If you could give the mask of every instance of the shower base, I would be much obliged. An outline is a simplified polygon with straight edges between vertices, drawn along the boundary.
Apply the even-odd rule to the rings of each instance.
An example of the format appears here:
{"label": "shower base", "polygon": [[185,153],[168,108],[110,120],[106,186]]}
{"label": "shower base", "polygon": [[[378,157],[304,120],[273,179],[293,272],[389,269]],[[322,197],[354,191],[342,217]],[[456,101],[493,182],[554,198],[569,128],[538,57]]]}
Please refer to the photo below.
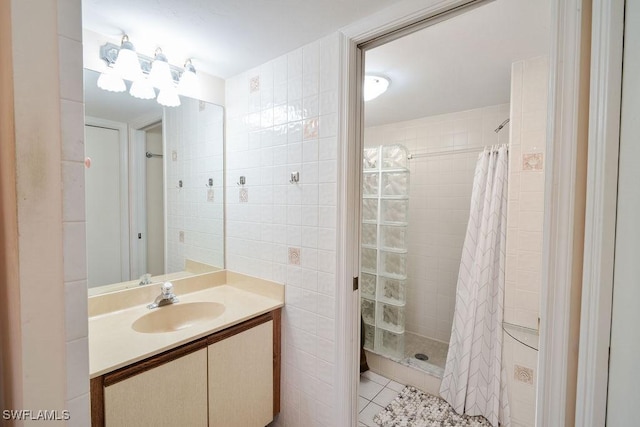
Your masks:
{"label": "shower base", "polygon": [[[405,345],[404,358],[397,360],[401,364],[415,368],[426,372],[439,378],[442,378],[446,361],[448,349],[448,344],[418,335],[410,332],[405,332]],[[425,355],[429,358],[426,360],[421,360],[421,355]]]}
{"label": "shower base", "polygon": [[[397,363],[429,374],[434,377],[441,379],[443,377],[448,349],[448,344],[428,338],[409,332],[405,332],[404,337],[404,352],[402,357],[392,356],[383,352],[378,352],[367,348],[368,351],[376,355],[393,361]],[[426,355],[426,360],[423,359]]]}

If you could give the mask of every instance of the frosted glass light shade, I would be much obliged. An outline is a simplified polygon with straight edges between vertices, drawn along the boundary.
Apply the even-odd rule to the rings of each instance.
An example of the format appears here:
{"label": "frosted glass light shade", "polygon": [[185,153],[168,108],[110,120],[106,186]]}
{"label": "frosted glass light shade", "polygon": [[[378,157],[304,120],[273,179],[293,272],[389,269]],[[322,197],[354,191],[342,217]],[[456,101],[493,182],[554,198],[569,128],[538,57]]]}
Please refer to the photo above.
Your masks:
{"label": "frosted glass light shade", "polygon": [[178,91],[180,94],[194,98],[198,98],[199,93],[198,80],[196,74],[195,69],[189,60],[185,65],[185,69],[180,78],[178,85]]}
{"label": "frosted glass light shade", "polygon": [[152,63],[151,70],[148,77],[151,84],[155,87],[162,90],[166,88],[173,87],[174,83],[171,73],[169,64],[165,55],[160,52],[156,54],[154,61]]}
{"label": "frosted glass light shade", "polygon": [[143,77],[143,78],[136,80],[131,86],[129,93],[134,97],[141,99],[153,99],[157,96],[153,87],[149,82],[148,79]]}
{"label": "frosted glass light shade", "polygon": [[101,73],[97,81],[97,86],[102,89],[107,91],[114,92],[122,92],[126,91],[126,87],[125,83],[121,77],[116,74],[113,68],[108,67],[105,71]]}
{"label": "frosted glass light shade", "polygon": [[157,102],[161,105],[168,107],[176,107],[181,105],[177,90],[173,87],[169,87],[167,88],[161,89],[159,94],[157,98]]}
{"label": "frosted glass light shade", "polygon": [[365,75],[363,92],[364,94],[364,102],[369,101],[375,99],[387,90],[391,81],[387,77],[369,75]]}
{"label": "frosted glass light shade", "polygon": [[123,79],[131,81],[136,81],[143,76],[139,60],[132,43],[127,40],[123,40],[114,65],[115,72]]}

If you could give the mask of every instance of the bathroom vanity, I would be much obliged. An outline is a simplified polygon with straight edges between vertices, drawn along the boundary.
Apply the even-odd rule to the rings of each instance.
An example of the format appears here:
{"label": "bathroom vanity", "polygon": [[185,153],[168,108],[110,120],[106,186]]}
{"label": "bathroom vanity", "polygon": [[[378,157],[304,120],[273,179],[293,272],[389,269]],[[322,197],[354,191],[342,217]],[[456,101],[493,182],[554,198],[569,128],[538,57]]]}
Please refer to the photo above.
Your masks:
{"label": "bathroom vanity", "polygon": [[220,271],[173,282],[179,302],[150,310],[146,306],[159,291],[160,286],[148,286],[92,297],[89,301],[89,340],[91,383],[91,410],[92,426],[171,426],[178,425],[239,427],[266,426],[279,413],[281,312],[284,300],[283,287],[275,283],[225,271]]}

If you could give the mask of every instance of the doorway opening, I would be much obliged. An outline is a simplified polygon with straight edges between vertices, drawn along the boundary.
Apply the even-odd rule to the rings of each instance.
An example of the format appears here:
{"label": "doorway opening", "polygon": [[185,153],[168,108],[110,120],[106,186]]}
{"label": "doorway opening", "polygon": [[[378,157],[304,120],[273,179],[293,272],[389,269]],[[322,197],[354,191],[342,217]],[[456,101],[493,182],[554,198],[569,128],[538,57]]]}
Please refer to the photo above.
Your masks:
{"label": "doorway opening", "polygon": [[[469,232],[478,156],[484,151],[503,146],[509,152],[505,183],[504,243],[502,247],[502,297],[488,301],[499,306],[500,316],[494,336],[499,336],[497,365],[507,373],[507,400],[512,402],[511,420],[534,426],[542,264],[542,229],[550,27],[549,3],[494,1],[437,22],[402,37],[377,38],[374,43],[361,45],[363,74],[389,80],[388,90],[362,106],[362,139],[360,284],[363,346],[371,371],[391,380],[438,396],[448,360],[457,358],[449,350],[456,319],[467,315],[459,296],[461,266]],[[366,398],[360,402],[360,413],[372,414],[370,403],[385,406]],[[372,422],[360,416],[360,422]]]}

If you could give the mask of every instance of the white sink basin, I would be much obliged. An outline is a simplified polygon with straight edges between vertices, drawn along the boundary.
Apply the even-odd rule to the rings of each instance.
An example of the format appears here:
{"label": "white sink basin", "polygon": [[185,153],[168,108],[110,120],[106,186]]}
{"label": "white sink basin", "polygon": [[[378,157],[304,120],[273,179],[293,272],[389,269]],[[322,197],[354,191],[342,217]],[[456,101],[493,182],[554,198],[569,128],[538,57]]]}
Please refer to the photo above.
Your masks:
{"label": "white sink basin", "polygon": [[223,314],[226,307],[222,304],[214,302],[205,302],[179,303],[168,305],[153,309],[140,317],[132,323],[132,329],[141,333],[160,333],[176,331],[187,328],[199,323],[212,320]]}

